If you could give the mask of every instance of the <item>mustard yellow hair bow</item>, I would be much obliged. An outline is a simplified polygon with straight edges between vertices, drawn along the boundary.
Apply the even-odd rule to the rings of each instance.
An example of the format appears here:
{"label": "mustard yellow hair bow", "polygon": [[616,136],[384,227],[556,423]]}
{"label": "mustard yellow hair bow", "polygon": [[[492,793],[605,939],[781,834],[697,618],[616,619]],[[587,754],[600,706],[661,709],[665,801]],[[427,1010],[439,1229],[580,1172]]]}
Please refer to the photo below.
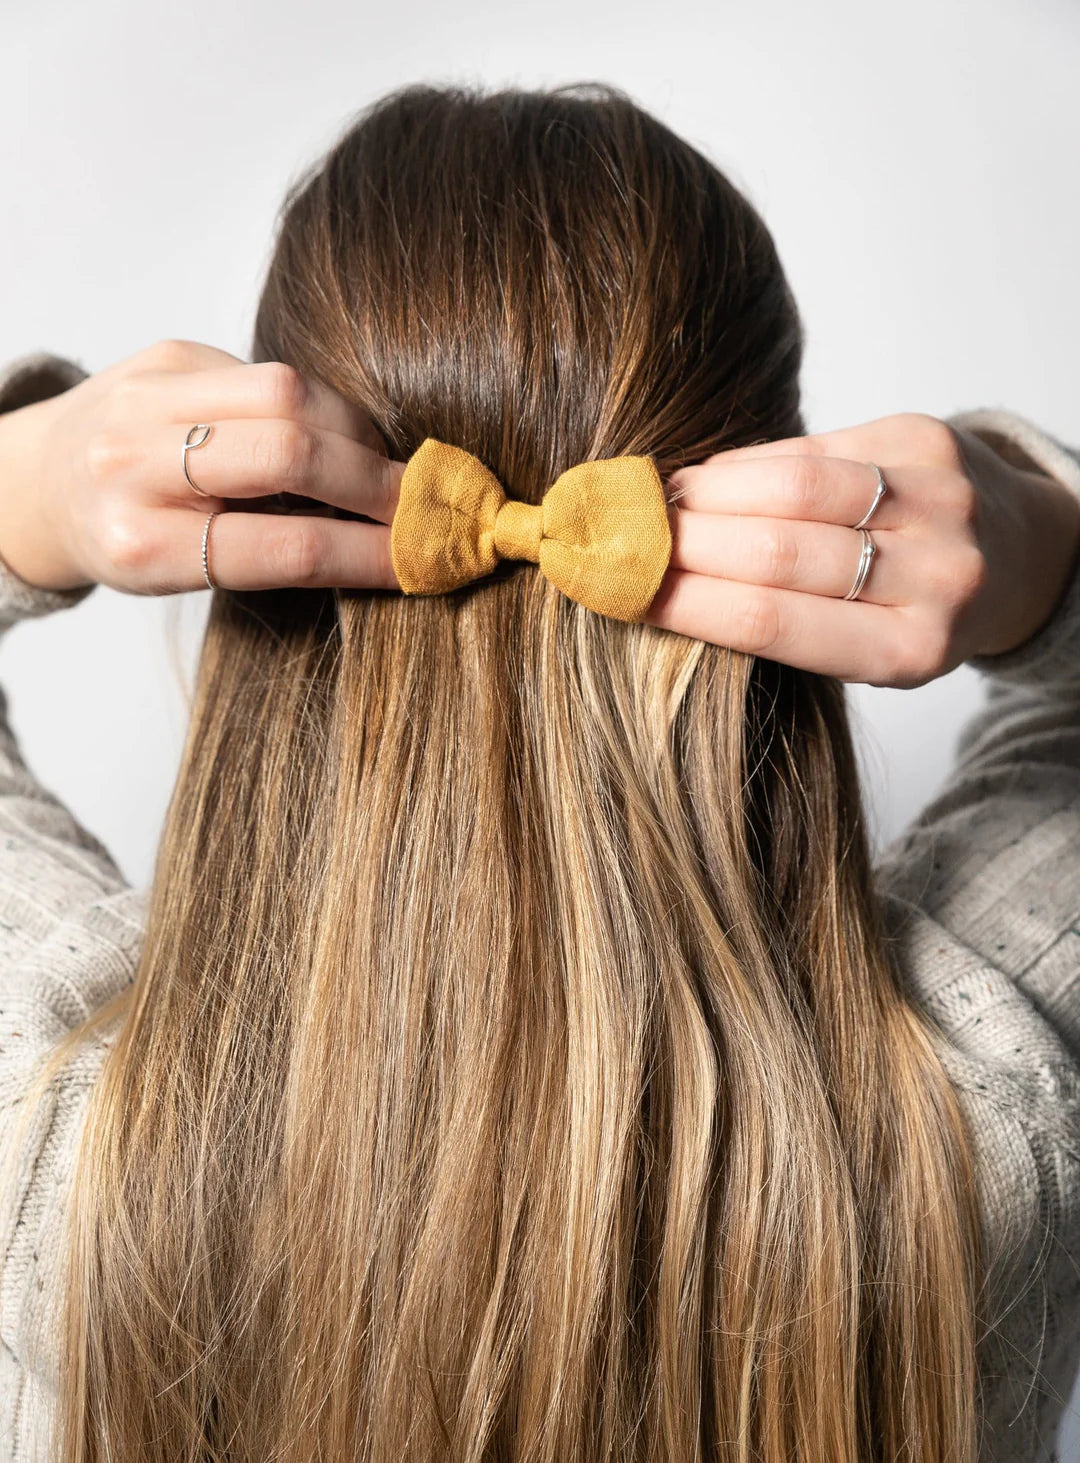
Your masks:
{"label": "mustard yellow hair bow", "polygon": [[559,475],[538,505],[507,498],[498,479],[475,454],[428,437],[409,458],[401,480],[398,502],[391,527],[391,557],[397,580],[406,594],[441,594],[491,573],[500,557],[536,562],[544,576],[569,597],[604,615],[627,621],[640,621],[656,593],[670,558],[672,541],[662,481],[652,458],[627,455],[577,464]]}

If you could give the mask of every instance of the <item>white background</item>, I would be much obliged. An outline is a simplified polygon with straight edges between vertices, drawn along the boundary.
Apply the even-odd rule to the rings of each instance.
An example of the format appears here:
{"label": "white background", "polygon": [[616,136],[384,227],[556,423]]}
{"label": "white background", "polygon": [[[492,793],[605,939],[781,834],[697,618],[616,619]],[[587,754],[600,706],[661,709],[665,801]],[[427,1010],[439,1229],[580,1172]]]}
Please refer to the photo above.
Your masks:
{"label": "white background", "polygon": [[[946,414],[970,406],[1009,406],[1072,443],[1080,441],[1075,357],[1080,335],[1077,79],[1080,75],[1080,6],[1073,0],[910,0],[887,7],[864,0],[557,3],[533,10],[500,2],[359,4],[339,0],[190,0],[181,9],[134,0],[40,0],[17,7],[7,0],[0,39],[1,356],[49,348],[95,370],[167,335],[204,340],[244,358],[276,210],[291,176],[332,141],[351,114],[396,85],[416,81],[535,86],[590,79],[614,83],[712,157],[752,199],[772,229],[806,323],[805,407],[811,431],[906,409]],[[180,671],[196,643],[208,595],[149,601],[98,588],[77,610],[19,626],[0,646],[0,676],[11,698],[12,720],[35,770],[109,846],[129,880],[147,882],[187,715]],[[919,691],[852,690],[875,835],[880,845],[942,784],[959,726],[983,694],[979,676],[967,666]],[[1066,1458],[1080,1461],[1080,1427],[1068,1425]]]}

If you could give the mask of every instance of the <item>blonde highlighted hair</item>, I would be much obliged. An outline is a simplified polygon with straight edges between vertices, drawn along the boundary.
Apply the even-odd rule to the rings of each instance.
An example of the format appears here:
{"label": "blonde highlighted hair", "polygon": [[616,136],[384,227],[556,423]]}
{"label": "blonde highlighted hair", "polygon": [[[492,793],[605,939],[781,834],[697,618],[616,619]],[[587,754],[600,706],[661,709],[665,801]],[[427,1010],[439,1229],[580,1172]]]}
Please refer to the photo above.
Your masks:
{"label": "blonde highlighted hair", "polygon": [[[445,597],[319,590],[214,595],[185,752],[159,850],[144,951],[89,1112],[75,1191],[58,1454],[64,1463],[607,1463],[857,1463],[975,1458],[974,1312],[980,1250],[968,1138],[930,1030],[891,969],[873,882],[842,685],[823,677],[582,609],[520,563]],[[650,452],[664,475],[725,447],[799,432],[800,323],[772,241],[757,212],[709,161],[614,89],[579,86],[534,93],[409,86],[365,111],[287,196],[257,318],[253,355],[314,374],[369,411],[398,459],[430,434],[480,455],[512,494],[535,502],[560,471],[590,457]]]}

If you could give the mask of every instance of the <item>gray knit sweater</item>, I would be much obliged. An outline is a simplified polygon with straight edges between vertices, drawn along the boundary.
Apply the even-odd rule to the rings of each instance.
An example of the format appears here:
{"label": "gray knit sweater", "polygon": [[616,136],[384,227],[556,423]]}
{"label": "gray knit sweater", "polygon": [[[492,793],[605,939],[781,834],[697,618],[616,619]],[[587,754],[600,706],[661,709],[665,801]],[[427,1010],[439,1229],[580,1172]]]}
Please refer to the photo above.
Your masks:
{"label": "gray knit sweater", "polygon": [[[975,1135],[980,1199],[992,1260],[988,1283],[998,1323],[982,1341],[983,1463],[1038,1463],[1055,1457],[1055,1434],[1080,1355],[1080,749],[1080,572],[1076,573],[1048,625],[1016,652],[972,661],[987,677],[988,699],[966,724],[948,785],[878,860],[879,883],[900,967],[913,999],[932,1016]],[[132,979],[144,928],[147,892],[129,889],[107,851],[31,773],[12,735],[0,690],[0,1127],[5,1132],[31,1069],[65,1032]],[[66,1193],[88,1097],[114,1032],[85,1047],[43,1106],[23,1151],[15,1193],[0,1196],[0,1460],[46,1463],[55,1398]],[[1080,457],[1013,413],[986,411],[952,417],[1006,453],[1025,455],[1080,495]],[[0,370],[0,411],[54,394],[86,375],[76,364],[37,352]],[[0,634],[19,619],[76,605],[88,591],[52,593],[31,588],[0,564]]]}

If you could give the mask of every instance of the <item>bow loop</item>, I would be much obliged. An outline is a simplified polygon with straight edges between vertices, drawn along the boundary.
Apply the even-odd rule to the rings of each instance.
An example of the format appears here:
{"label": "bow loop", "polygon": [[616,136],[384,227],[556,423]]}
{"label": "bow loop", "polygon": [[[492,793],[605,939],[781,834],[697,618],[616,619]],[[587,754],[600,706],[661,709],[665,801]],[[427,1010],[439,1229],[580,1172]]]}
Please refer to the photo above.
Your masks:
{"label": "bow loop", "polygon": [[444,593],[490,573],[500,557],[537,562],[542,573],[565,594],[601,614],[628,621],[641,620],[657,591],[670,558],[672,539],[662,481],[651,457],[629,455],[580,463],[560,474],[538,506],[507,498],[497,478],[474,454],[428,437],[410,457],[401,480],[398,504],[391,527],[391,556],[397,580],[406,594]]}

